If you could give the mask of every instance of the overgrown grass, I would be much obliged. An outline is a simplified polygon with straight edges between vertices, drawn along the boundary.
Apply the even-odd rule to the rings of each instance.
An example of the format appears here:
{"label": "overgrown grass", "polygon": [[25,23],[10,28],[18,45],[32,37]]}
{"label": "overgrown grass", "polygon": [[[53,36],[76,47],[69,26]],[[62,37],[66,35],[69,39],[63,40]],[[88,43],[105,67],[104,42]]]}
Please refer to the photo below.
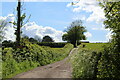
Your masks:
{"label": "overgrown grass", "polygon": [[36,44],[33,44],[26,40],[23,40],[21,44],[22,45],[24,45],[24,48],[20,49],[19,48],[15,50],[16,49],[10,48],[4,48],[3,52],[2,50],[3,58],[2,56],[3,61],[2,64],[3,62],[2,69],[3,67],[2,72],[2,77],[5,78],[10,78],[14,76],[19,73],[24,72],[25,72],[39,66],[41,66],[49,64],[63,59],[66,57],[67,57],[67,56],[73,47],[73,45],[71,44],[67,44],[62,48],[53,48],[42,46],[42,47]]}
{"label": "overgrown grass", "polygon": [[[71,59],[73,66],[73,71],[72,75],[73,73],[73,78],[83,78],[81,79],[88,78],[93,78],[95,73],[94,71],[95,67],[95,65],[97,57],[96,54],[97,56],[99,52],[104,49],[103,46],[105,45],[109,45],[106,43],[83,43],[79,46],[77,54],[73,55]],[[84,47],[82,46],[85,45]]]}

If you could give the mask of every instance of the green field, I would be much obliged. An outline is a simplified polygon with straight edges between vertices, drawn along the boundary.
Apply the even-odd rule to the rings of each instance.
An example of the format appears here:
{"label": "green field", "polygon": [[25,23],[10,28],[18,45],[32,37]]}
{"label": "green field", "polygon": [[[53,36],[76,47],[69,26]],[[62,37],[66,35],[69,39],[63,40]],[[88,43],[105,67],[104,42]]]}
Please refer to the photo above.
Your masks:
{"label": "green field", "polygon": [[[79,50],[83,50],[87,49],[85,50],[95,51],[99,51],[103,50],[105,45],[108,45],[108,43],[83,43],[79,46]],[[82,45],[86,45],[85,46],[83,49]]]}
{"label": "green field", "polygon": [[[105,45],[109,45],[106,43],[82,43],[78,48],[78,52],[76,54],[71,57],[71,61],[73,65],[73,71],[72,75],[73,73],[73,78],[92,78],[94,75],[94,65],[96,60],[96,56],[99,52],[103,50]],[[82,46],[85,45],[85,47]]]}

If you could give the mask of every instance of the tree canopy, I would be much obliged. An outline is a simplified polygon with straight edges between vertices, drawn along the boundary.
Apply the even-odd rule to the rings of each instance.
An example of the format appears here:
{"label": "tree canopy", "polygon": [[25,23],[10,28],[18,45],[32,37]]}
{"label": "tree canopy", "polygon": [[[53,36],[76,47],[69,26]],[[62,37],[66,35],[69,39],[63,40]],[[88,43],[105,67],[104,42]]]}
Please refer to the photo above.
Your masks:
{"label": "tree canopy", "polygon": [[84,34],[85,31],[86,33],[86,30],[84,26],[82,25],[82,21],[80,20],[75,20],[77,21],[73,21],[67,29],[66,31],[66,35],[65,33],[62,37],[63,40],[69,42],[73,44],[75,48],[77,46],[77,42],[80,40],[85,40],[86,38]]}
{"label": "tree canopy", "polygon": [[42,40],[42,42],[54,42],[54,40],[49,36],[44,36]]}
{"label": "tree canopy", "polygon": [[114,46],[114,52],[118,52],[119,54],[120,50],[120,1],[118,2],[105,2],[101,3],[101,5],[104,9],[106,20],[104,22],[105,27],[110,29],[112,31],[113,35],[112,36],[112,41],[111,39],[113,46],[114,44],[113,48]]}
{"label": "tree canopy", "polygon": [[99,78],[106,78],[104,77],[113,78],[120,79],[120,64],[119,66],[120,60],[120,1],[118,2],[106,2],[107,1],[100,3],[100,4],[104,10],[106,19],[104,22],[105,27],[110,29],[112,32],[113,33],[112,38],[110,42],[110,46],[105,47],[102,55],[101,64],[102,69],[99,72]]}

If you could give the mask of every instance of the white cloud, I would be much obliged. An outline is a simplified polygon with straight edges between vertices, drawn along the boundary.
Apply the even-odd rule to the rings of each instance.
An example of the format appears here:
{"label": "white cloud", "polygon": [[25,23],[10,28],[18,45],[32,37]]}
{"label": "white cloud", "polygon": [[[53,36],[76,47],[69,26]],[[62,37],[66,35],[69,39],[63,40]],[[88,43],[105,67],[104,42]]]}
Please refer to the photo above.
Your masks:
{"label": "white cloud", "polygon": [[110,31],[109,27],[107,30],[103,24],[99,27],[97,26],[98,27],[93,27],[92,30],[103,30]]}
{"label": "white cloud", "polygon": [[5,39],[3,40],[7,39],[5,40],[11,40],[15,41],[15,34],[14,36],[15,29],[13,28],[13,24],[9,23],[12,22],[13,22],[15,18],[13,14],[9,14],[8,16],[2,17],[1,15],[0,20],[0,26],[2,22],[3,22],[8,24],[5,25],[4,34]]}
{"label": "white cloud", "polygon": [[[45,27],[37,25],[35,22],[30,22],[26,24],[25,23],[25,27],[22,27],[22,31],[23,33],[21,34],[24,34],[28,36],[29,37],[35,37],[36,35],[40,37],[41,38],[42,38],[47,35],[48,35],[54,39],[52,40],[55,40],[57,42],[61,42],[62,40],[62,35],[65,33],[61,31],[59,31],[51,27],[47,26]],[[15,33],[15,28],[14,30],[13,25],[14,24],[8,23],[12,21],[12,23],[15,19],[15,17],[11,14],[5,17],[0,17],[0,25],[2,21],[8,22],[7,23],[7,24],[5,28],[7,29],[3,32],[5,32],[5,40],[10,40],[15,41],[15,37],[17,37],[13,34]]]}
{"label": "white cloud", "polygon": [[31,23],[28,23],[25,25],[26,26],[22,28],[23,34],[25,34],[30,37],[34,37],[36,35],[42,38],[47,35],[51,36],[56,42],[58,42],[62,41],[62,35],[65,33],[61,31],[59,31],[51,27],[47,26],[45,27],[37,25],[35,22],[29,22]]}
{"label": "white cloud", "polygon": [[68,7],[72,6],[70,2],[68,5],[67,3],[67,7]]}
{"label": "white cloud", "polygon": [[90,16],[85,20],[88,21],[95,21],[98,22],[96,23],[101,22],[105,20],[105,16],[103,15],[105,15],[103,9],[99,6],[99,2],[96,0],[88,0],[90,1],[86,0],[80,0],[79,2],[74,5],[73,12],[78,12],[85,11],[91,13]]}
{"label": "white cloud", "polygon": [[90,37],[92,37],[92,34],[90,32],[86,32],[85,35],[87,38]]}
{"label": "white cloud", "polygon": [[108,32],[106,36],[106,40],[108,41],[112,39],[112,32]]}
{"label": "white cloud", "polygon": [[76,15],[71,19],[76,20],[86,20],[86,16],[84,15]]}

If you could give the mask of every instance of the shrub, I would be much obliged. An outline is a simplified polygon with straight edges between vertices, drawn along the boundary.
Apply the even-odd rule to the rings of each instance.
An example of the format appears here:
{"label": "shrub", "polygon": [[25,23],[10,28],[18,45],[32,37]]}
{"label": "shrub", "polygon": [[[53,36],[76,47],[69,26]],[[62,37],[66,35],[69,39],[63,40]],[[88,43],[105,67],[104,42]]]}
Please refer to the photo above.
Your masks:
{"label": "shrub", "polygon": [[21,46],[25,46],[23,47],[14,49],[10,48],[4,48],[2,51],[3,58],[2,56],[3,62],[3,78],[9,78],[21,72],[23,72],[29,70],[38,66],[42,66],[48,64],[64,59],[69,53],[70,51],[73,47],[73,45],[71,44],[67,44],[62,48],[53,48],[42,46],[44,47],[38,46],[40,45],[30,43],[27,39],[22,39],[21,42]]}
{"label": "shrub", "polygon": [[9,40],[9,41],[6,40],[2,42],[2,46],[3,48],[6,47],[14,47],[15,45],[15,43]]}
{"label": "shrub", "polygon": [[[80,45],[78,49],[78,53],[74,55],[73,55],[71,60],[73,65],[73,71],[72,75],[73,73],[73,78],[80,78],[85,79],[83,78],[87,79],[85,78],[93,79],[100,78],[99,76],[98,78],[99,71],[103,69],[101,68],[100,70],[98,67],[100,64],[102,58],[101,55],[105,53],[102,52],[101,54],[102,49],[103,51],[103,45],[107,45],[106,44],[96,43],[98,44],[94,43],[88,43],[90,44],[86,43],[83,43],[86,45],[83,49],[83,45]],[[105,64],[107,63],[102,63]],[[101,78],[103,78],[102,76]]]}
{"label": "shrub", "polygon": [[47,46],[55,48],[60,48],[64,47],[67,43],[60,43],[48,42],[40,42],[36,44],[39,44],[37,45],[43,46]]}
{"label": "shrub", "polygon": [[92,50],[90,54],[90,52],[85,50],[86,51],[82,51],[82,49],[79,53],[74,56],[75,58],[74,59],[73,66],[74,64],[73,69],[73,77],[76,78],[84,78],[82,79],[87,78],[93,78],[94,74],[94,69],[95,67],[94,66],[96,58],[96,52],[92,52]]}
{"label": "shrub", "polygon": [[120,53],[117,53],[113,52],[113,48],[109,47],[105,47],[102,53],[103,53],[100,61],[99,62],[98,69],[99,71],[97,77],[100,78],[111,78],[109,79],[113,78],[120,79],[120,75],[119,77],[120,73],[120,63],[119,65],[120,61]]}

